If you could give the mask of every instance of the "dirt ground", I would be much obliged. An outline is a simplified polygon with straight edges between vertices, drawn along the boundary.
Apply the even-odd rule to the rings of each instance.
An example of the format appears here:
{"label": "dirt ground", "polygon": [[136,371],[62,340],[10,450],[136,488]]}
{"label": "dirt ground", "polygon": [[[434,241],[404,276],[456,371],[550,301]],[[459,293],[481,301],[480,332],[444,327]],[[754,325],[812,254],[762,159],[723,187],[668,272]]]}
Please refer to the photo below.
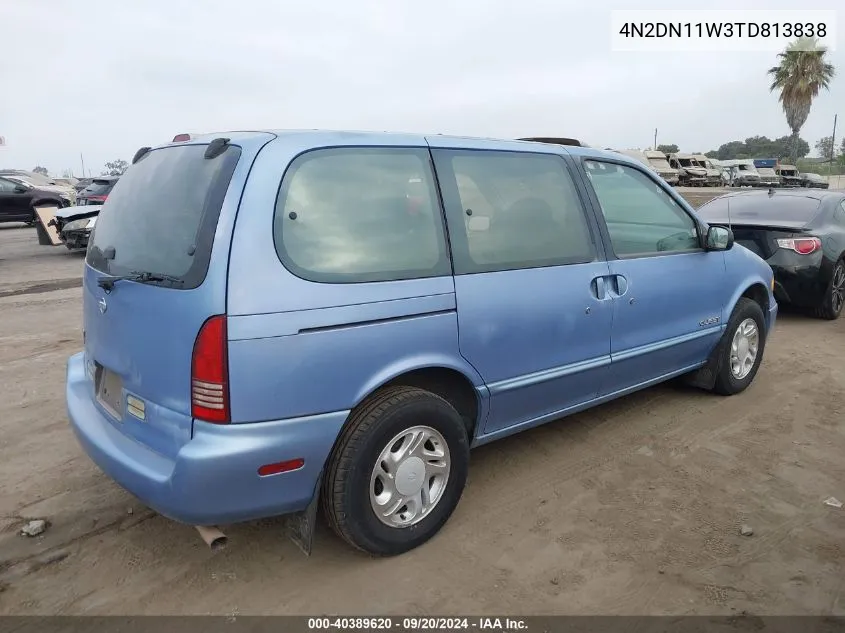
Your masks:
{"label": "dirt ground", "polygon": [[[321,524],[312,558],[306,558],[282,534],[279,520],[227,527],[230,547],[213,554],[190,528],[158,517],[116,486],[87,459],[68,427],[63,403],[65,359],[81,348],[80,274],[83,259],[60,248],[38,246],[34,230],[0,224],[0,614],[505,614],[845,614],[845,511],[822,503],[831,495],[845,502],[845,363],[845,319],[830,324],[792,313],[782,313],[755,383],[741,396],[723,398],[675,386],[657,387],[473,451],[469,483],[457,511],[439,535],[423,547],[397,559],[375,560],[350,550]],[[33,517],[48,519],[50,528],[36,539],[18,535],[21,526]],[[743,523],[753,527],[753,536],[740,536]]]}

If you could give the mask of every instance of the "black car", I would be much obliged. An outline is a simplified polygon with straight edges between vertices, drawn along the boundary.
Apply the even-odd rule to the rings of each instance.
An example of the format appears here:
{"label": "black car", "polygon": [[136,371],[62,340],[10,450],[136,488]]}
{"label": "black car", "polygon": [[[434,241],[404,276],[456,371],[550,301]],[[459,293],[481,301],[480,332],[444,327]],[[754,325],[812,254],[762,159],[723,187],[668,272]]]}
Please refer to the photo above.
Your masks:
{"label": "black car", "polygon": [[749,249],[767,261],[774,271],[775,283],[774,292],[776,301],[812,309],[818,317],[831,320],[838,318],[842,311],[845,294],[845,192],[791,189],[747,192],[723,195],[703,205],[698,211],[703,220],[711,224],[731,226],[737,243]]}
{"label": "black car", "polygon": [[827,180],[818,174],[812,173],[802,173],[802,178],[803,186],[810,188],[829,189],[829,184]]}
{"label": "black car", "polygon": [[118,176],[103,176],[94,178],[90,184],[77,195],[77,206],[90,205],[102,205],[115,185],[119,178]]}
{"label": "black car", "polygon": [[30,225],[35,225],[37,218],[35,211],[37,206],[52,206],[65,207],[70,202],[57,191],[43,190],[33,186],[28,186],[0,176],[0,222],[24,222]]}

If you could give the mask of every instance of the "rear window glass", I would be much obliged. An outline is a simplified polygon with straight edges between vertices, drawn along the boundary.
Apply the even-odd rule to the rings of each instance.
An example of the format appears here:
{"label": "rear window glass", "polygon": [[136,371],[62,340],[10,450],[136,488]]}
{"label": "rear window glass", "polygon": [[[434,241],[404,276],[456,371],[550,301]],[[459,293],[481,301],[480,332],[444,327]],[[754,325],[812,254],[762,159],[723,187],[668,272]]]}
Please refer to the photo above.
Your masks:
{"label": "rear window glass", "polygon": [[441,215],[427,150],[412,148],[340,148],[311,151],[295,159],[286,173],[277,200],[274,227],[275,246],[281,261],[294,274],[313,281],[333,283],[369,282],[421,278],[451,274]]}
{"label": "rear window glass", "polygon": [[203,158],[207,145],[186,145],[153,150],[132,166],[120,179],[109,196],[100,214],[90,241],[86,262],[96,269],[111,275],[122,275],[134,272],[149,272],[179,278],[179,283],[162,282],[180,288],[193,288],[202,283],[207,271],[215,229],[224,197],[240,154],[240,147],[231,146],[214,158]]}
{"label": "rear window glass", "polygon": [[86,187],[84,191],[84,195],[108,195],[118,180],[94,180],[91,184]]}
{"label": "rear window glass", "polygon": [[768,222],[773,221],[811,221],[819,211],[820,200],[805,196],[781,195],[770,196],[765,195],[742,195],[717,198],[703,205],[698,209],[697,214],[706,221],[724,223],[730,219],[740,222],[758,219]]}

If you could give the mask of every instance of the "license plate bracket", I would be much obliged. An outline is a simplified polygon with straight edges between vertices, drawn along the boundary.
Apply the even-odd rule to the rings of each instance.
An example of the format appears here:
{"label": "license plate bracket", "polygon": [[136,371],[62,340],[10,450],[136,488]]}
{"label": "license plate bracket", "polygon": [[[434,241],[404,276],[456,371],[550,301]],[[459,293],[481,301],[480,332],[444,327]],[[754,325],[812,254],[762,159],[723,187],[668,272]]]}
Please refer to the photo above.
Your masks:
{"label": "license plate bracket", "polygon": [[114,417],[119,420],[122,419],[123,399],[122,380],[119,375],[101,365],[96,364],[95,377],[95,382],[96,396],[99,403]]}

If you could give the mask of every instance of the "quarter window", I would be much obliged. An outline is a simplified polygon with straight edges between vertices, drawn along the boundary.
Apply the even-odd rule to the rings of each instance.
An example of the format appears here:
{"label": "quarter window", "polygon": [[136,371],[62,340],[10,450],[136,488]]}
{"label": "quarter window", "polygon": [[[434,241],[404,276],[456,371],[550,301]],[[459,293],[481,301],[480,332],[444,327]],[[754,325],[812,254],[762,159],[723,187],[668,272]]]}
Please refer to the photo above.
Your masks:
{"label": "quarter window", "polygon": [[560,157],[548,154],[461,150],[435,151],[435,160],[443,189],[452,245],[453,262],[456,274],[484,272],[589,262],[595,257],[591,236],[581,202],[563,161]]}
{"label": "quarter window", "polygon": [[451,271],[440,209],[427,150],[410,148],[340,148],[311,151],[295,159],[286,173],[277,200],[274,227],[274,237],[278,255],[287,268],[299,276],[312,281],[342,283],[386,281],[449,275]]}
{"label": "quarter window", "polygon": [[657,182],[638,169],[618,164],[593,161],[585,161],[586,171],[597,197],[608,228],[614,252],[619,257],[625,257],[688,251],[701,249],[696,223]]}

